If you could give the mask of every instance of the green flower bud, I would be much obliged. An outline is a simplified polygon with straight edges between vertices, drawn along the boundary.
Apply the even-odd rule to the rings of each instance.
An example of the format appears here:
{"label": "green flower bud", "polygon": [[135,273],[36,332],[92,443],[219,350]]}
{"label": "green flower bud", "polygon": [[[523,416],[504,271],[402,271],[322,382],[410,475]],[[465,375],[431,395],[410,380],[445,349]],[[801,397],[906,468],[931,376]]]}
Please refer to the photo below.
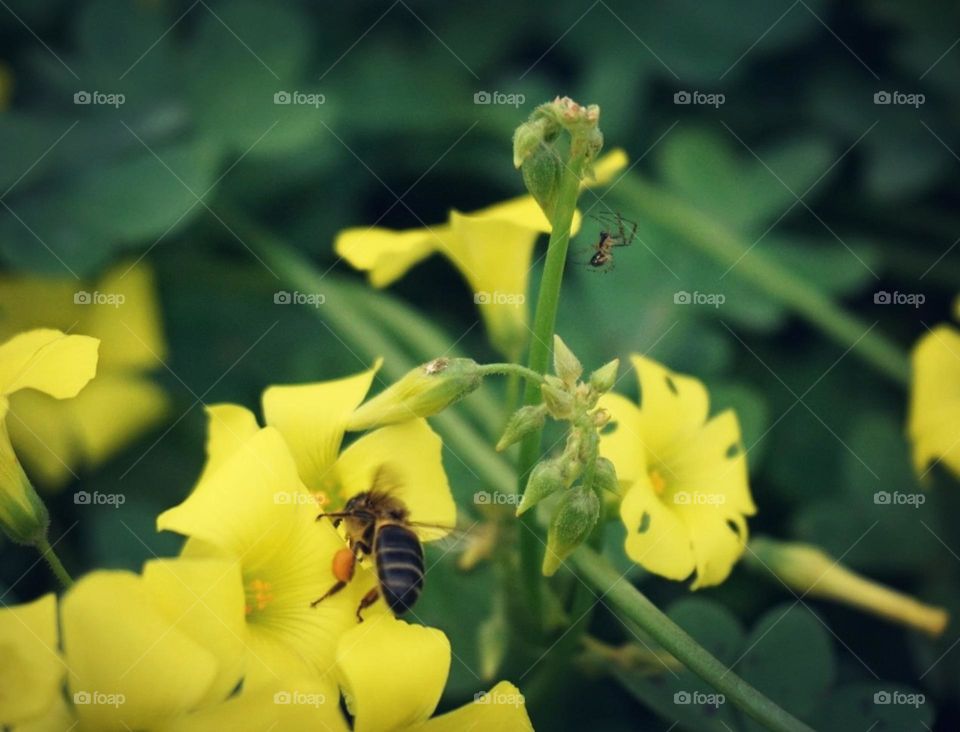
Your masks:
{"label": "green flower bud", "polygon": [[554,372],[563,382],[569,386],[575,385],[582,375],[583,371],[583,367],[577,358],[558,335],[554,335]]}
{"label": "green flower bud", "polygon": [[558,420],[568,419],[573,413],[575,400],[573,396],[560,379],[546,375],[544,383],[540,386],[544,403],[550,416]]}
{"label": "green flower bud", "polygon": [[498,452],[502,451],[528,434],[543,427],[546,421],[547,409],[544,404],[533,406],[525,406],[513,413],[509,420],[502,436],[496,446]]}
{"label": "green flower bud", "polygon": [[521,170],[525,186],[540,206],[548,220],[552,220],[554,209],[554,205],[562,174],[562,163],[551,147],[540,146],[533,150],[523,163]]}
{"label": "green flower bud", "polygon": [[942,634],[950,617],[944,608],[928,605],[910,596],[876,582],[847,568],[836,559],[814,545],[800,543],[782,542],[766,537],[757,537],[750,542],[750,550],[744,560],[762,574],[772,573],[785,585],[799,593],[835,601],[920,630],[935,638]]}
{"label": "green flower bud", "polygon": [[606,393],[615,385],[619,367],[619,360],[617,357],[590,374],[589,381],[591,387],[599,393]]}
{"label": "green flower bud", "polygon": [[543,117],[534,119],[532,115],[530,120],[520,125],[515,131],[513,139],[513,160],[515,168],[520,169],[524,164],[538,149],[542,149],[545,143],[556,134],[556,125],[551,124],[551,121]]}
{"label": "green flower bud", "polygon": [[560,566],[561,562],[575,550],[589,535],[598,520],[600,511],[600,502],[595,492],[582,485],[567,491],[557,508],[548,530],[547,545],[542,568],[544,576],[552,576]]}
{"label": "green flower bud", "polygon": [[480,386],[482,379],[477,363],[471,359],[457,358],[437,358],[412,370],[382,392],[359,407],[352,415],[347,426],[347,430],[358,431],[403,422],[414,418],[431,416],[441,411],[470,393]]}
{"label": "green flower bud", "polygon": [[593,487],[595,491],[606,492],[619,496],[620,492],[619,483],[613,462],[606,458],[602,457],[598,457],[595,464],[593,478]]}
{"label": "green flower bud", "polygon": [[540,461],[532,468],[524,491],[515,514],[519,516],[553,493],[567,486],[561,464],[558,460],[550,460]]}
{"label": "green flower bud", "polygon": [[0,419],[0,528],[16,543],[31,545],[46,537],[49,521],[48,511],[24,472],[11,444],[8,431],[4,420]]}

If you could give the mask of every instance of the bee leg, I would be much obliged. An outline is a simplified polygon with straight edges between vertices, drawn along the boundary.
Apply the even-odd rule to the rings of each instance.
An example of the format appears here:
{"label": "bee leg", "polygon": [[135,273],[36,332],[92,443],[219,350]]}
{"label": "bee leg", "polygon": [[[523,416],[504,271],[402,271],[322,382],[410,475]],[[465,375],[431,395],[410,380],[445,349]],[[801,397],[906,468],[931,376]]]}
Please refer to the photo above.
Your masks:
{"label": "bee leg", "polygon": [[374,604],[379,596],[379,590],[375,587],[368,592],[362,599],[357,609],[356,616],[359,622],[363,622],[363,618],[361,615],[362,611]]}
{"label": "bee leg", "polygon": [[347,585],[347,581],[337,581],[324,595],[310,603],[312,608],[316,607],[321,602],[331,596],[339,592]]}

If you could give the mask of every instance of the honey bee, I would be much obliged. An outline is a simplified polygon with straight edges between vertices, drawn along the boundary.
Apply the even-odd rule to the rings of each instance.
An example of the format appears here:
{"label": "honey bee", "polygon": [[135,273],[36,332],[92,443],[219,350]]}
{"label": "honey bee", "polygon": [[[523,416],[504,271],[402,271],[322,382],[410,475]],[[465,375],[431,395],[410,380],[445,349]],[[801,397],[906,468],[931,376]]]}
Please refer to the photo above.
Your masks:
{"label": "honey bee", "polygon": [[597,243],[593,245],[594,252],[587,264],[596,270],[610,271],[614,266],[613,248],[619,246],[628,246],[636,237],[637,223],[624,219],[619,213],[608,212],[592,217],[601,224],[601,229]]}
{"label": "honey bee", "polygon": [[356,494],[347,501],[342,511],[320,514],[316,519],[331,518],[335,528],[345,527],[347,546],[334,554],[332,570],[337,581],[324,595],[311,603],[311,607],[342,590],[353,578],[356,562],[362,558],[373,557],[378,584],[361,599],[356,612],[357,621],[363,622],[362,612],[375,603],[381,595],[394,615],[400,615],[412,608],[422,592],[424,581],[424,554],[422,544],[414,528],[429,528],[447,530],[451,528],[409,521],[409,512],[403,502],[383,486],[384,477],[389,472],[381,465],[370,490]]}

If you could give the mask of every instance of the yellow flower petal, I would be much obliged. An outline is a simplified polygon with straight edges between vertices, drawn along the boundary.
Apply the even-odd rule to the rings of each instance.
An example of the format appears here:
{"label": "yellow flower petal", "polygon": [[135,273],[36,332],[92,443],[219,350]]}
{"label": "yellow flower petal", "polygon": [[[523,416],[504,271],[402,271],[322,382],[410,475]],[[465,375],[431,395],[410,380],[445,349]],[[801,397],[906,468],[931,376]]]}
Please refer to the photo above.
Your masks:
{"label": "yellow flower petal", "polygon": [[32,390],[25,390],[11,396],[11,438],[28,471],[48,488],[62,488],[81,468],[98,466],[128,443],[159,423],[167,413],[169,403],[165,392],[146,378],[123,372],[107,372],[94,379],[72,400],[62,401]]}
{"label": "yellow flower petal", "polygon": [[646,457],[641,434],[641,418],[639,409],[630,401],[621,395],[610,392],[601,397],[598,406],[610,414],[610,427],[602,431],[600,439],[600,454],[613,462],[616,469],[617,477],[622,486],[628,486],[646,474]]}
{"label": "yellow flower petal", "polygon": [[239,682],[244,669],[247,637],[244,615],[244,595],[239,563],[234,561],[210,559],[164,559],[148,562],[143,569],[143,585],[158,609],[167,616],[176,627],[194,641],[209,650],[218,660],[218,674],[201,703],[214,703],[226,698]]}
{"label": "yellow flower petal", "polygon": [[675,373],[655,361],[639,355],[632,355],[631,360],[637,373],[640,385],[641,431],[647,451],[649,463],[669,461],[672,451],[681,445],[705,423],[708,413],[708,394],[703,384],[695,378]]}
{"label": "yellow flower petal", "polygon": [[7,423],[9,406],[7,398],[0,394],[0,528],[14,541],[24,544],[34,544],[39,539],[45,537],[49,522],[48,512],[25,473],[12,445]]}
{"label": "yellow flower petal", "polygon": [[421,723],[430,717],[440,699],[448,675],[451,655],[449,642],[443,633],[434,629],[409,624],[382,613],[344,633],[338,646],[337,661],[338,676],[351,712],[355,716],[354,732],[386,732]]}
{"label": "yellow flower petal", "polygon": [[525,709],[525,701],[517,686],[502,680],[487,692],[478,695],[474,701],[448,713],[433,718],[417,729],[426,732],[461,732],[465,730],[508,732],[533,732],[533,727]]}
{"label": "yellow flower petal", "polygon": [[586,189],[609,184],[617,175],[622,170],[626,167],[629,161],[626,152],[619,148],[615,148],[597,160],[594,164],[594,179],[585,183]]}
{"label": "yellow flower petal", "polygon": [[190,637],[161,612],[139,578],[131,573],[99,571],[82,578],[63,598],[61,617],[64,653],[69,670],[68,687],[77,714],[84,728],[103,730],[148,729],[195,708],[206,696],[217,675],[219,663],[213,654]]}
{"label": "yellow flower petal", "polygon": [[206,407],[208,422],[208,433],[206,447],[206,461],[200,482],[210,475],[226,460],[260,430],[256,418],[251,411],[238,405],[228,404],[219,404]]}
{"label": "yellow flower petal", "polygon": [[380,365],[379,360],[373,368],[355,375],[335,380],[290,386],[272,386],[265,391],[262,398],[264,415],[267,424],[278,429],[288,444],[296,462],[301,479],[312,492],[329,490],[332,477],[330,470],[337,457],[350,415],[363,400]]}
{"label": "yellow flower petal", "polygon": [[627,531],[625,549],[628,556],[647,570],[670,579],[681,580],[689,576],[695,567],[695,560],[688,529],[678,514],[669,508],[657,494],[650,480],[645,475],[631,487],[621,503],[620,514]]}
{"label": "yellow flower petal", "polygon": [[160,365],[166,356],[166,345],[163,335],[155,284],[151,269],[141,262],[134,265],[121,264],[108,271],[96,284],[97,292],[116,298],[118,305],[80,305],[75,307],[75,317],[81,317],[81,331],[102,340],[101,359],[103,368],[145,370]]}
{"label": "yellow flower petal", "polygon": [[385,287],[401,277],[413,266],[438,250],[438,236],[446,236],[449,227],[438,226],[431,229],[415,229],[398,231],[377,227],[355,227],[340,232],[335,239],[335,251],[356,269],[368,272],[371,284],[379,288]]}
{"label": "yellow flower petal", "polygon": [[[360,492],[370,490],[382,465],[390,481],[386,488],[406,505],[414,521],[452,527],[456,524],[456,507],[441,460],[442,441],[423,419],[417,419],[378,429],[363,436],[344,450],[336,464],[336,472],[345,499]],[[429,538],[440,538],[438,532],[429,532]]]}
{"label": "yellow flower petal", "polygon": [[[748,531],[746,522],[741,514],[722,504],[693,504],[680,506],[678,511],[688,532],[696,563],[696,577],[690,589],[697,589],[722,583],[727,577],[745,549],[748,536]],[[735,531],[729,524],[736,526]]]}
{"label": "yellow flower petal", "polygon": [[33,718],[27,722],[18,724],[13,728],[13,732],[66,732],[80,729],[77,716],[59,692],[51,705],[47,707],[41,715]]}
{"label": "yellow flower petal", "polygon": [[914,468],[923,475],[932,461],[942,461],[956,476],[960,476],[960,332],[948,325],[940,325],[921,338],[912,352],[912,371],[908,425],[908,432],[912,443]]}
{"label": "yellow flower petal", "polygon": [[49,329],[37,329],[20,334],[0,345],[0,394],[10,394],[20,389],[31,388],[41,391],[59,399],[73,397],[95,376],[99,341],[94,338],[78,335],[66,335],[60,331]]}
{"label": "yellow flower petal", "polygon": [[163,727],[159,732],[208,732],[212,730],[229,730],[233,732],[268,732],[273,729],[279,732],[348,732],[349,728],[339,707],[339,694],[336,686],[322,685],[311,679],[289,683],[278,682],[254,692],[244,693],[223,703],[191,714]]}
{"label": "yellow flower petal", "polygon": [[60,695],[60,689],[65,670],[64,664],[58,653],[57,606],[55,595],[49,594],[31,603],[0,609],[0,726],[18,725],[40,716],[55,704]]}

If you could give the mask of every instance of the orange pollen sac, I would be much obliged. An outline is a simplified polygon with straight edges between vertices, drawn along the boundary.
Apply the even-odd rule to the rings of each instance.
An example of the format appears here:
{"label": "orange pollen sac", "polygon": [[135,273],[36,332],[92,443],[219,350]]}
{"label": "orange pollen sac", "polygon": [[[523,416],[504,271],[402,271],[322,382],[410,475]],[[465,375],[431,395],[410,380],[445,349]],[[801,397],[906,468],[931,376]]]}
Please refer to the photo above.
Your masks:
{"label": "orange pollen sac", "polygon": [[355,567],[355,558],[351,549],[345,547],[337,552],[333,558],[332,567],[332,571],[337,580],[343,582],[347,582],[351,580],[353,576]]}
{"label": "orange pollen sac", "polygon": [[329,504],[331,499],[328,493],[324,491],[315,491],[311,493],[318,507],[323,508]]}
{"label": "orange pollen sac", "polygon": [[246,595],[245,613],[248,615],[255,611],[261,611],[265,609],[274,598],[271,589],[271,583],[262,580],[256,579],[247,584]]}
{"label": "orange pollen sac", "polygon": [[649,478],[656,494],[659,496],[663,495],[666,488],[666,481],[657,469],[649,471]]}

